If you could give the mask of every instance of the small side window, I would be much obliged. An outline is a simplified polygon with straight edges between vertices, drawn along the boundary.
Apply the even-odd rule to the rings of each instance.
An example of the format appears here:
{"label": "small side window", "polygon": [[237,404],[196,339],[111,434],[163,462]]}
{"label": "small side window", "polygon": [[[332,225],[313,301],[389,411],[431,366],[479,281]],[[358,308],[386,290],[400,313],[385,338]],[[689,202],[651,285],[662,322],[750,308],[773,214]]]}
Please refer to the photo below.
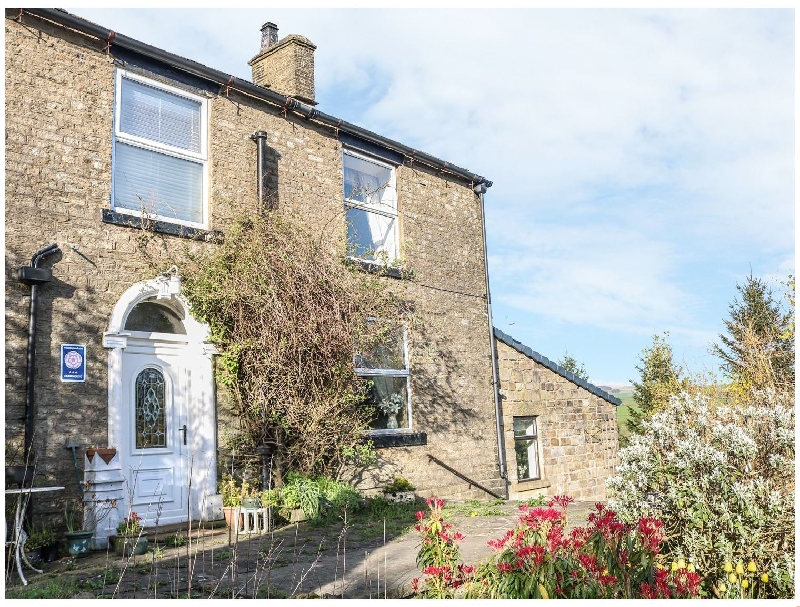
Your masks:
{"label": "small side window", "polygon": [[537,480],[541,478],[538,453],[538,440],[537,417],[514,417],[513,422],[515,451],[517,466],[517,481],[532,480]]}

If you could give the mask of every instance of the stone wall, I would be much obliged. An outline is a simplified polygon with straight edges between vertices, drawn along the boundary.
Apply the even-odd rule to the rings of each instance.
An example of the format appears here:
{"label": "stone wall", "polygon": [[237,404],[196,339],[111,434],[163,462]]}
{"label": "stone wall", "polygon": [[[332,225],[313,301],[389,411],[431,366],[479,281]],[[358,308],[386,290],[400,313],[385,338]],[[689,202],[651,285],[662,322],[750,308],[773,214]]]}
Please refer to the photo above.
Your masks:
{"label": "stone wall", "polygon": [[[16,280],[16,269],[29,263],[34,251],[57,242],[63,252],[42,264],[53,269],[54,281],[40,288],[36,386],[37,410],[35,444],[42,474],[49,480],[68,487],[67,496],[76,494],[71,452],[64,446],[69,442],[79,443],[79,462],[86,445],[104,446],[107,440],[108,358],[101,341],[114,305],[131,284],[153,277],[183,255],[186,246],[192,253],[213,245],[103,222],[100,212],[110,208],[112,131],[115,62],[132,71],[182,87],[134,58],[103,52],[105,43],[25,15],[23,24],[6,21],[6,442],[22,443],[29,288]],[[360,474],[362,488],[376,488],[397,473],[417,485],[423,495],[436,493],[445,497],[482,497],[486,495],[428,460],[429,452],[478,482],[501,492],[496,449],[491,382],[489,327],[486,312],[480,201],[468,186],[417,166],[397,168],[401,253],[414,275],[412,280],[385,279],[417,308],[425,327],[409,335],[414,431],[427,433],[427,446],[380,448],[381,467]],[[280,109],[253,98],[198,89],[209,98],[209,228],[225,232],[237,218],[256,210],[256,146],[249,136],[262,129],[269,135],[267,188],[272,205],[300,219],[332,247],[342,247],[346,233],[343,207],[342,146],[334,130],[280,113]],[[87,383],[73,384],[59,382],[60,343],[78,343],[87,345]],[[221,396],[218,401],[219,428],[235,422],[232,411]],[[198,94],[197,81],[188,88]]]}
{"label": "stone wall", "polygon": [[[497,347],[500,382],[503,395],[502,403],[505,447],[510,495],[511,499],[527,499],[536,495],[568,495],[577,500],[606,500],[605,480],[613,474],[617,464],[618,436],[615,405],[574,383],[516,349],[498,340]],[[514,444],[513,420],[515,416],[537,416],[541,479],[519,481]]]}

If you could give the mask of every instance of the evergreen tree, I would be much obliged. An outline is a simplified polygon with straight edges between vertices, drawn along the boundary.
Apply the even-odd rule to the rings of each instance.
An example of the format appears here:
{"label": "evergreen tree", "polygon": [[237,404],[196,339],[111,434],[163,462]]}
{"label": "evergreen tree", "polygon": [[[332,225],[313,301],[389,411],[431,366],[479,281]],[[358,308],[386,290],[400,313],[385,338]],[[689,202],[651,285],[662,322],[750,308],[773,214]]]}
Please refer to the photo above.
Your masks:
{"label": "evergreen tree", "polygon": [[583,364],[578,362],[575,358],[566,353],[565,353],[564,357],[556,363],[567,371],[580,378],[588,382],[589,378],[585,368]]}
{"label": "evergreen tree", "polygon": [[751,274],[743,284],[735,285],[739,295],[729,306],[729,318],[723,322],[728,334],[720,334],[720,342],[712,345],[710,352],[722,360],[721,370],[731,380],[733,393],[741,397],[753,389],[771,388],[781,390],[792,389],[794,384],[794,280],[791,276],[788,284],[790,292],[787,298],[789,310],[785,313],[780,302],[776,300],[772,289],[767,283]]}
{"label": "evergreen tree", "polygon": [[674,364],[672,349],[668,341],[669,332],[664,332],[663,336],[653,335],[653,343],[649,348],[645,348],[640,355],[641,365],[636,367],[640,374],[640,382],[631,380],[634,389],[633,398],[637,407],[631,407],[629,417],[626,421],[627,428],[631,434],[640,433],[642,420],[669,402],[670,396],[676,395],[689,388],[689,380],[683,376],[683,368]]}

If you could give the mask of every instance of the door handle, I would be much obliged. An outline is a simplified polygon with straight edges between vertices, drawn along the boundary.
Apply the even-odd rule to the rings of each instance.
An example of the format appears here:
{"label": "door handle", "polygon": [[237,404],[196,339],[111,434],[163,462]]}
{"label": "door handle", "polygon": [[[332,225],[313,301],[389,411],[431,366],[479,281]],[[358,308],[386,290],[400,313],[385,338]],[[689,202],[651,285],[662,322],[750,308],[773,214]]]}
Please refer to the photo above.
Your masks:
{"label": "door handle", "polygon": [[186,445],[187,443],[187,427],[185,423],[180,429],[179,427],[179,432],[183,432],[183,444]]}

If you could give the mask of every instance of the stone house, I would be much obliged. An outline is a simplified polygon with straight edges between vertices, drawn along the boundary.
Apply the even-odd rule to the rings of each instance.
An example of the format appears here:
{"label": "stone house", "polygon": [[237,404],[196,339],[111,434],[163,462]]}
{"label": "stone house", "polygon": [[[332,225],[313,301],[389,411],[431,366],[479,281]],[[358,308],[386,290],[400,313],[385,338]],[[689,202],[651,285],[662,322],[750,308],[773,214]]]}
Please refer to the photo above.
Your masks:
{"label": "stone house", "polygon": [[[68,488],[59,498],[37,500],[36,512],[59,512],[64,497],[77,497],[75,451],[91,479],[115,478],[105,489],[120,497],[118,512],[137,509],[149,525],[212,517],[218,472],[225,448],[225,429],[234,423],[232,408],[217,392],[214,349],[205,326],[195,320],[181,294],[180,269],[166,264],[179,251],[197,252],[216,245],[240,217],[269,205],[302,219],[309,229],[332,241],[346,240],[367,272],[388,260],[402,259],[413,275],[395,273],[382,279],[399,286],[424,320],[425,329],[404,334],[399,369],[356,368],[402,404],[398,415],[378,418],[370,435],[378,448],[379,464],[359,479],[361,488],[374,491],[396,474],[408,478],[422,494],[454,499],[506,496],[505,461],[511,444],[503,429],[514,420],[500,412],[485,247],[483,195],[492,184],[486,178],[319,111],[314,94],[314,44],[299,35],[279,39],[274,24],[265,24],[249,82],[148,45],[58,9],[6,9],[6,459],[16,446],[33,447],[40,479]],[[83,455],[90,445],[117,449],[105,472]],[[522,483],[511,482],[512,493],[529,489]],[[577,479],[564,487],[590,490]]]}

